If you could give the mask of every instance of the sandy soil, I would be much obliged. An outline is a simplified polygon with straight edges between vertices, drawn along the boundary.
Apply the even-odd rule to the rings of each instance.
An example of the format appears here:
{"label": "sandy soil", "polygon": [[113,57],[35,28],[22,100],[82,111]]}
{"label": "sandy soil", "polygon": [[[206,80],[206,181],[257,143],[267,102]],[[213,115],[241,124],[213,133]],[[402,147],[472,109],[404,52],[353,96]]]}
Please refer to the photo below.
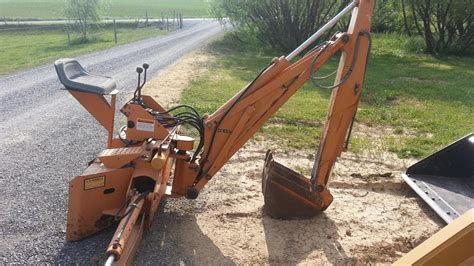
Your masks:
{"label": "sandy soil", "polygon": [[[346,153],[339,159],[333,172],[333,178],[330,185],[334,201],[327,211],[313,219],[284,221],[270,218],[263,211],[263,197],[261,193],[261,173],[266,149],[274,149],[276,161],[307,174],[311,170],[314,151],[288,150],[283,143],[272,143],[263,139],[254,139],[238,152],[220,172],[208,184],[197,200],[168,199],[153,227],[146,235],[135,262],[139,264],[152,262],[145,254],[156,253],[160,259],[166,251],[166,258],[163,262],[206,264],[346,264],[391,263],[443,227],[443,223],[401,179],[400,174],[411,162],[398,159],[395,155],[383,152],[358,154]],[[201,50],[180,60],[150,83],[146,91],[157,97],[159,102],[169,106],[178,100],[182,89],[190,80],[207,72],[205,66],[212,63],[215,57]],[[376,142],[387,130],[359,125],[355,130],[372,137]]]}

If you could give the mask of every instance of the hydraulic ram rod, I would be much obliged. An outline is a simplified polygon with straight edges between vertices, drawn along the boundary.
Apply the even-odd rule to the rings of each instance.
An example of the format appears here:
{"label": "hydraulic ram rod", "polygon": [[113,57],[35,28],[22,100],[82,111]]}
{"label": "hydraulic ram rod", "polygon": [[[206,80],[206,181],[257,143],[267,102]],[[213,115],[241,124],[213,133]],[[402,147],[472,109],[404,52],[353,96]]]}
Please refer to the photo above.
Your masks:
{"label": "hydraulic ram rod", "polygon": [[349,12],[355,7],[357,6],[358,2],[359,1],[353,1],[339,13],[323,26],[303,43],[287,56],[286,55],[286,60],[290,61],[300,54],[300,53],[308,47],[322,35],[331,28],[345,15]]}
{"label": "hydraulic ram rod", "polygon": [[112,266],[115,259],[115,255],[111,254],[108,258],[104,265],[107,266]]}

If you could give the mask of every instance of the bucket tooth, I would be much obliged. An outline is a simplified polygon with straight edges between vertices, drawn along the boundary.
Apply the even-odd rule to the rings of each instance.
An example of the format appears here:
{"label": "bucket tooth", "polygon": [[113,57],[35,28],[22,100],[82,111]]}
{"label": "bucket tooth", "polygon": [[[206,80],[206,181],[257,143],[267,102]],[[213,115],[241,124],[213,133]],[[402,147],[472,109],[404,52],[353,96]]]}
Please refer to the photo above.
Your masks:
{"label": "bucket tooth", "polygon": [[320,192],[311,191],[311,187],[310,180],[304,176],[284,166],[273,160],[272,152],[268,150],[266,155],[262,178],[262,191],[265,203],[264,210],[270,217],[281,219],[304,218],[310,218],[320,213],[326,209],[332,201],[332,196],[327,189]]}

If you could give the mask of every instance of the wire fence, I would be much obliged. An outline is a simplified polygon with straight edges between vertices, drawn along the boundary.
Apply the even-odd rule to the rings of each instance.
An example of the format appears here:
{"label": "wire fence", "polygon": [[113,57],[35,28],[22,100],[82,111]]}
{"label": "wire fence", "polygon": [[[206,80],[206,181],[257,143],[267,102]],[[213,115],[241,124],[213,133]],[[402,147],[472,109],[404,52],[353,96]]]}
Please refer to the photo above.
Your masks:
{"label": "wire fence", "polygon": [[[173,30],[177,28],[182,28],[184,23],[182,14],[175,11],[171,14],[166,14],[162,12],[160,17],[148,17],[148,11],[145,15],[145,18],[129,19],[106,19],[99,22],[92,22],[89,26],[91,30],[113,28],[115,32],[117,27],[124,28],[134,28],[132,27],[140,28],[153,26],[168,30]],[[73,32],[75,25],[74,21],[68,20],[62,20],[58,19],[54,20],[39,20],[35,19],[27,20],[17,20],[4,17],[0,22],[0,32],[16,31],[43,30],[63,30],[66,32]]]}

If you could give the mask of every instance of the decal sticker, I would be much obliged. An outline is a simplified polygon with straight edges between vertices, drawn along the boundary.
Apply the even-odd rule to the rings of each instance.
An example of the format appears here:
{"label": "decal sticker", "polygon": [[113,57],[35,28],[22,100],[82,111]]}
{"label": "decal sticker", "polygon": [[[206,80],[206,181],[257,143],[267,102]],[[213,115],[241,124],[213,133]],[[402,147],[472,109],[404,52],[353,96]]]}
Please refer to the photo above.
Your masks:
{"label": "decal sticker", "polygon": [[95,177],[89,178],[84,180],[84,190],[88,190],[105,186],[105,176],[97,176],[99,177]]}
{"label": "decal sticker", "polygon": [[137,119],[137,124],[136,129],[140,131],[154,132],[154,122],[153,120]]}

